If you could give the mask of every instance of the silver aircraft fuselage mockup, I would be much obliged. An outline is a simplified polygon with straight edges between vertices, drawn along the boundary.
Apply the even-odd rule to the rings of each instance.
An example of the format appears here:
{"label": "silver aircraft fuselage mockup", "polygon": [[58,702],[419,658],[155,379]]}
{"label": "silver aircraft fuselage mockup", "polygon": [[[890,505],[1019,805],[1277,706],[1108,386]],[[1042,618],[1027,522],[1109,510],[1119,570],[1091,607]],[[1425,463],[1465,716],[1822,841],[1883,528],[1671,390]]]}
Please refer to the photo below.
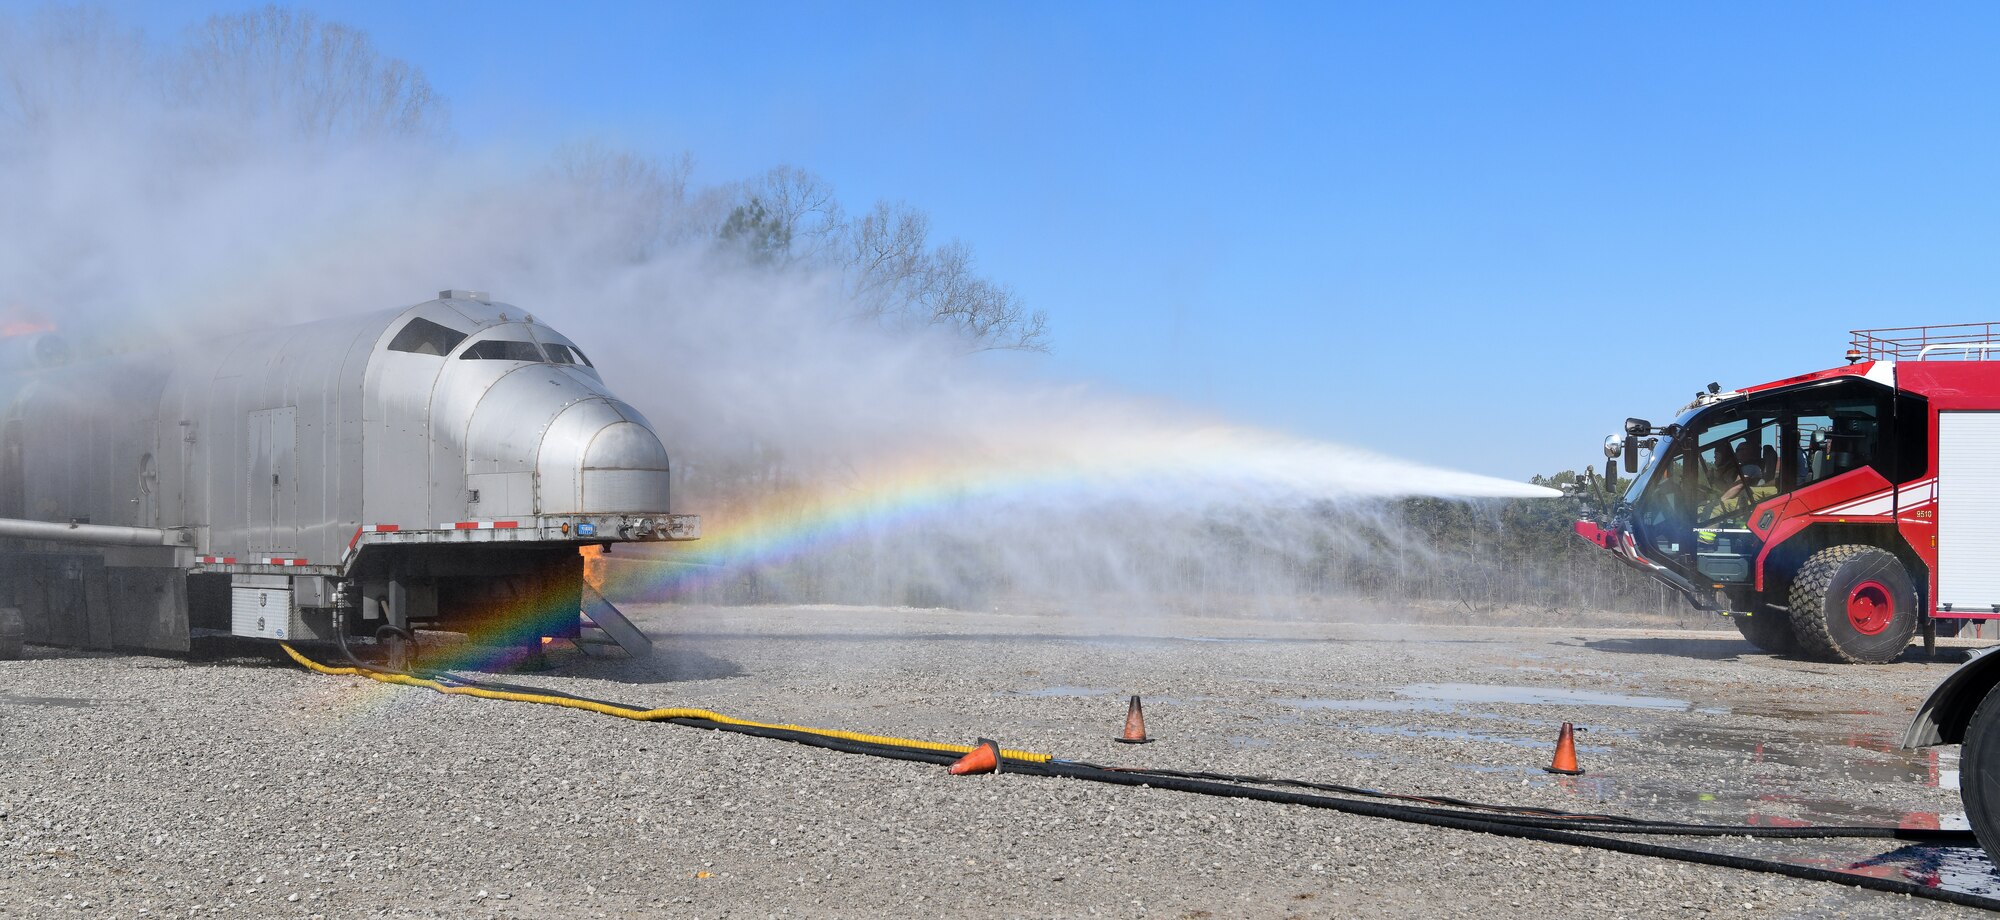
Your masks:
{"label": "silver aircraft fuselage mockup", "polygon": [[207,630],[279,640],[324,639],[422,626],[495,635],[524,644],[576,634],[584,598],[581,546],[699,538],[699,517],[671,514],[668,452],[645,417],[610,393],[579,346],[521,309],[466,290],[413,306],[142,351],[81,358],[47,336],[0,342],[0,607],[17,608],[27,641],[58,645],[186,650],[191,634]]}

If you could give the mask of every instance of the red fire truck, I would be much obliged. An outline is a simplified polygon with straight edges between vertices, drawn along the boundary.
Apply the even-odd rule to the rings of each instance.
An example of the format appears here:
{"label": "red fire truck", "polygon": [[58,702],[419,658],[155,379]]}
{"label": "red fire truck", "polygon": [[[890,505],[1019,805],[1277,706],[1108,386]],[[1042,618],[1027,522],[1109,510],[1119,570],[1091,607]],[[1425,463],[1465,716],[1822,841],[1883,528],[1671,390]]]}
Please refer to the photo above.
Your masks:
{"label": "red fire truck", "polygon": [[1621,458],[1633,481],[1597,519],[1577,522],[1578,534],[1679,591],[1697,608],[1725,614],[1759,648],[1831,661],[1879,663],[1896,659],[1920,629],[1928,643],[1970,619],[2000,618],[2000,323],[1853,331],[1846,365],[1731,391],[1712,384],[1668,424],[1633,418],[1605,443],[1608,482]]}

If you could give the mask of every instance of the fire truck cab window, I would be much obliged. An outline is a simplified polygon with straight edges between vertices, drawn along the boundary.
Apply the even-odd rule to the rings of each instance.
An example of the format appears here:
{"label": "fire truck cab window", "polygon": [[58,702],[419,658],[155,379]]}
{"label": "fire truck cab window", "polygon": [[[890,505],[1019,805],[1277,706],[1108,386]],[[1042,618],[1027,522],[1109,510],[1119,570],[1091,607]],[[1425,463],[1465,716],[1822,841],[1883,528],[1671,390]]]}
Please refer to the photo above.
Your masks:
{"label": "fire truck cab window", "polygon": [[1882,391],[1858,391],[1852,387],[1835,387],[1822,394],[1810,390],[1797,394],[1792,401],[1799,467],[1794,489],[1870,466],[1892,483],[1904,483],[1921,475],[1928,467],[1928,405],[1922,398],[1906,394],[1893,395]]}
{"label": "fire truck cab window", "polygon": [[534,343],[530,342],[491,339],[474,343],[460,355],[461,360],[505,360],[527,362],[542,362],[544,359],[539,349]]}
{"label": "fire truck cab window", "polygon": [[419,317],[411,320],[396,334],[387,347],[393,351],[440,356],[446,355],[466,338],[466,334],[423,318]]}
{"label": "fire truck cab window", "polygon": [[1733,417],[1705,429],[1690,441],[1693,452],[1691,503],[1697,527],[1743,528],[1747,525],[1749,512],[1755,505],[1778,494],[1783,464],[1779,453],[1780,422],[1775,405],[1759,407],[1746,406]]}

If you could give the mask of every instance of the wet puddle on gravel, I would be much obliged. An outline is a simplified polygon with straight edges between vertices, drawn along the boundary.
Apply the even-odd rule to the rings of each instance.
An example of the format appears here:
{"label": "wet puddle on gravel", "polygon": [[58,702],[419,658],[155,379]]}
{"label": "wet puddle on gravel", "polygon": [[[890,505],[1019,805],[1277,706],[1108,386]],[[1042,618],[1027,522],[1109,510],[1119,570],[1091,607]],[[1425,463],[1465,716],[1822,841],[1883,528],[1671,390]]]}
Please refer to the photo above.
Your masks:
{"label": "wet puddle on gravel", "polygon": [[1440,684],[1412,684],[1395,691],[1400,696],[1452,702],[1528,705],[1574,705],[1656,710],[1689,711],[1710,714],[1724,714],[1728,709],[1696,707],[1691,701],[1671,698],[1534,686],[1444,683]]}
{"label": "wet puddle on gravel", "polygon": [[1847,730],[1821,723],[1814,725],[1802,725],[1781,733],[1731,726],[1676,727],[1663,737],[1674,745],[1725,754],[1750,769],[1765,765],[1799,768],[1815,775],[1835,775],[1869,785],[1910,784],[1954,789],[1957,782],[1957,751],[1938,747],[1907,751],[1885,733],[1857,728]]}
{"label": "wet puddle on gravel", "polygon": [[1398,700],[1308,698],[1284,701],[1285,705],[1308,709],[1322,709],[1342,711],[1389,712],[1408,712],[1413,711],[1443,713],[1455,712],[1457,708],[1449,703],[1435,700]]}
{"label": "wet puddle on gravel", "polygon": [[1621,674],[1603,670],[1580,668],[1566,668],[1526,665],[1503,665],[1498,670],[1518,671],[1567,677],[1610,678],[1630,678],[1642,676],[1642,672],[1633,672]]}
{"label": "wet puddle on gravel", "polygon": [[2000,872],[1981,848],[1975,847],[1906,845],[1857,862],[1828,866],[1843,871],[1885,878],[1899,879],[1918,885],[1991,897],[2000,896]]}
{"label": "wet puddle on gravel", "polygon": [[[1547,738],[1532,738],[1492,734],[1459,729],[1431,729],[1400,726],[1383,726],[1343,725],[1346,729],[1366,734],[1413,738],[1495,744],[1534,749],[1548,749],[1552,742]],[[1600,745],[1588,745],[1579,742],[1575,748],[1580,752],[1607,752],[1610,748]]]}
{"label": "wet puddle on gravel", "polygon": [[998,695],[1019,696],[1039,698],[1084,698],[1114,695],[1119,692],[1114,689],[1077,686],[1052,686],[1031,690],[1014,690],[1004,691]]}

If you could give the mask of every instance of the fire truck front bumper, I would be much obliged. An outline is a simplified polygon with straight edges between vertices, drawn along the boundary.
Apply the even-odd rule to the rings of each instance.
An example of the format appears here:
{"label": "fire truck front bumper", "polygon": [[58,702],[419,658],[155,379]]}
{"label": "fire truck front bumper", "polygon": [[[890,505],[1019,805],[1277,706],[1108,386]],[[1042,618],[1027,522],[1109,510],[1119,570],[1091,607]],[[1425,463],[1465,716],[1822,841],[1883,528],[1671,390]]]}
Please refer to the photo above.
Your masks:
{"label": "fire truck front bumper", "polygon": [[1578,520],[1572,528],[1580,537],[1605,550],[1621,561],[1646,573],[1686,597],[1693,606],[1701,610],[1718,611],[1724,608],[1716,602],[1714,593],[1702,590],[1677,572],[1646,557],[1634,537],[1629,527],[1621,523],[1605,524],[1590,520]]}

